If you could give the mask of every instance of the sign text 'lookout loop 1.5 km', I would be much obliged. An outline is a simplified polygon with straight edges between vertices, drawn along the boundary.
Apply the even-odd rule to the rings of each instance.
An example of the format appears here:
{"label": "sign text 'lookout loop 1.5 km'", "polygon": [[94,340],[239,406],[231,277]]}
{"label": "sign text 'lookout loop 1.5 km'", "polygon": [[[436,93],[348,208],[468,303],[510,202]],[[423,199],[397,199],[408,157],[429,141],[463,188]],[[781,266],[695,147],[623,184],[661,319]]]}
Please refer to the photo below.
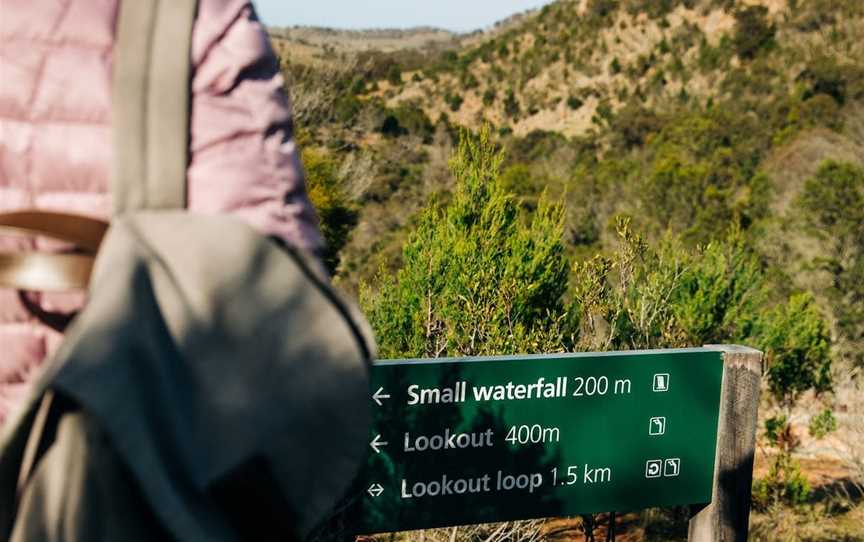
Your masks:
{"label": "sign text 'lookout loop 1.5 km'", "polygon": [[723,365],[722,352],[711,347],[673,350],[452,359],[379,361],[372,368],[370,396],[375,414],[363,484],[363,498],[356,508],[359,533],[368,533],[616,510],[623,511],[658,506],[709,503],[711,499]]}

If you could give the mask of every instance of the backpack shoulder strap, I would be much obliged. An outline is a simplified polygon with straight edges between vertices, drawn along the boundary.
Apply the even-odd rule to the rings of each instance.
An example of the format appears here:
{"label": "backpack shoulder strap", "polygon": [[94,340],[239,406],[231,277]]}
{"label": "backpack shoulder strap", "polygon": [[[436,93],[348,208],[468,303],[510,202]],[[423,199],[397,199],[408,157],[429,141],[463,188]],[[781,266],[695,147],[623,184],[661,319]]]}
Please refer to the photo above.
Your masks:
{"label": "backpack shoulder strap", "polygon": [[115,214],[144,209],[184,208],[186,203],[186,172],[188,164],[191,62],[191,37],[197,2],[193,0],[126,0],[120,2],[113,62],[112,123],[115,158],[111,190],[113,195]]}

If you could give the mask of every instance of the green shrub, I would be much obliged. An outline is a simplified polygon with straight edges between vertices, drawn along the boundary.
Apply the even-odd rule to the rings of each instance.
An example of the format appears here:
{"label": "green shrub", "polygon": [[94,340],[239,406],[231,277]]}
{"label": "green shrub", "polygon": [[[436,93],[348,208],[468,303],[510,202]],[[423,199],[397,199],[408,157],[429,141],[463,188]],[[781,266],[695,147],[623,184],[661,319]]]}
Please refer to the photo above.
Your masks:
{"label": "green shrub", "polygon": [[362,76],[358,75],[354,79],[351,84],[349,92],[355,95],[362,94],[366,92],[366,81]]}
{"label": "green shrub", "polygon": [[597,18],[598,19],[605,19],[614,13],[619,8],[619,0],[590,0],[588,6],[588,14]]}
{"label": "green shrub", "polygon": [[675,0],[628,0],[626,5],[629,13],[636,15],[645,12],[652,18],[663,18],[673,10],[678,2]]}
{"label": "green shrub", "polygon": [[466,70],[461,73],[460,78],[460,83],[465,91],[467,90],[479,87],[479,82],[475,75],[470,71]]}
{"label": "green shrub", "polygon": [[811,418],[808,429],[810,435],[818,439],[824,438],[828,434],[837,430],[838,426],[837,420],[830,409],[825,409],[817,415]]}
{"label": "green shrub", "polygon": [[776,307],[762,316],[757,324],[756,334],[759,338],[759,344],[766,351],[767,378],[770,391],[776,400],[788,409],[796,402],[801,393],[811,389],[820,392],[829,391],[832,385],[831,374],[830,337],[827,325],[810,293],[792,295],[787,303]]}
{"label": "green shrub", "polygon": [[421,138],[422,142],[427,144],[431,142],[434,132],[434,128],[430,120],[423,110],[415,104],[409,103],[403,103],[393,110],[389,110],[380,130],[385,136],[396,137],[409,134]]}
{"label": "green shrub", "polygon": [[751,344],[765,351],[769,366],[769,385],[778,400],[789,406],[805,390],[825,391],[830,388],[830,360],[827,349],[827,325],[808,295],[795,295],[775,307],[771,307],[771,289],[758,257],[746,244],[741,233],[733,230],[725,240],[713,242],[703,248],[689,249],[678,239],[668,235],[654,247],[632,230],[629,219],[618,217],[616,228],[621,244],[611,255],[600,255],[575,263],[571,291],[573,302],[570,313],[577,326],[577,342],[583,349],[640,349],[737,342]]}
{"label": "green shrub", "polygon": [[727,66],[732,54],[733,49],[731,40],[727,36],[723,36],[719,44],[715,47],[710,45],[705,37],[703,37],[700,45],[698,58],[697,62],[700,69],[704,74]]}
{"label": "green shrub", "polygon": [[515,118],[519,115],[520,111],[519,103],[516,98],[513,89],[508,89],[504,102],[504,111],[507,116],[511,118]]}
{"label": "green shrub", "polygon": [[395,114],[391,113],[385,116],[385,118],[380,128],[380,132],[387,137],[399,137],[405,135],[409,132],[400,124],[398,119]]}
{"label": "green shrub", "polygon": [[387,75],[387,80],[391,85],[398,86],[402,84],[401,69],[397,64],[393,64],[388,68]]}
{"label": "green shrub", "polygon": [[351,231],[356,224],[358,214],[356,208],[348,198],[338,172],[339,165],[336,159],[327,152],[306,146],[302,152],[302,161],[305,173],[306,188],[310,199],[318,214],[320,221],[320,228],[326,243],[323,255],[324,262],[331,273],[335,273],[339,260],[339,252],[348,240]]}
{"label": "green shrub", "polygon": [[644,145],[650,135],[658,133],[662,126],[662,119],[653,111],[634,103],[630,103],[620,110],[613,119],[610,128],[613,135],[613,142],[617,147],[629,150]]}
{"label": "green shrub", "polygon": [[483,92],[482,102],[486,107],[490,106],[494,103],[496,96],[496,92],[490,88]]}
{"label": "green shrub", "polygon": [[768,474],[763,478],[755,480],[752,489],[752,502],[755,510],[763,512],[778,504],[784,504],[790,506],[799,506],[807,502],[812,492],[810,485],[802,473],[798,462],[790,456],[785,454],[780,454],[773,457]]}
{"label": "green shrub", "polygon": [[782,442],[785,438],[785,432],[790,428],[788,416],[783,415],[769,417],[765,422],[765,435],[769,443],[773,446],[778,447],[782,447]]}
{"label": "green shrub", "polygon": [[827,289],[844,353],[859,366],[864,366],[864,168],[848,163],[825,161],[812,179],[807,180],[796,204],[807,232],[821,241],[824,254],[812,261],[813,265],[826,271],[830,277],[830,284]]}
{"label": "green shrub", "polygon": [[735,10],[736,28],[733,43],[737,54],[744,59],[753,59],[761,50],[774,44],[774,38],[776,31],[775,27],[767,21],[768,9],[764,6],[758,5],[745,7]]}
{"label": "green shrub", "polygon": [[567,99],[567,104],[570,109],[577,110],[581,108],[585,104],[580,97],[574,95],[570,95]]}
{"label": "green shrub", "polygon": [[377,334],[382,356],[433,357],[443,355],[471,355],[547,351],[561,348],[561,339],[555,325],[562,317],[562,299],[567,283],[567,266],[562,239],[564,214],[559,206],[543,201],[531,220],[522,221],[516,202],[504,192],[500,180],[501,155],[490,141],[488,128],[484,128],[476,138],[464,133],[449,166],[457,184],[451,201],[445,206],[432,204],[424,211],[403,250],[403,265],[395,275],[381,275],[376,292],[365,286],[361,292],[362,304]]}
{"label": "green shrub", "polygon": [[806,68],[796,77],[797,81],[806,85],[806,89],[802,97],[806,99],[821,94],[830,96],[841,106],[851,99],[859,99],[864,98],[864,67],[853,64],[840,64],[835,57],[823,54],[819,54],[807,64]]}
{"label": "green shrub", "polygon": [[[632,231],[629,219],[618,217],[616,227],[620,245],[610,256],[598,255],[575,263],[572,276],[574,281],[571,290],[573,305],[570,312],[576,323],[577,348],[587,350],[630,349],[673,347],[704,343],[697,329],[684,329],[688,325],[677,316],[698,310],[693,304],[693,294],[682,289],[681,274],[698,258],[687,253],[676,239],[668,238],[657,247],[651,247],[642,236]],[[725,309],[719,308],[711,313],[722,317]]]}
{"label": "green shrub", "polygon": [[689,345],[716,344],[732,339],[752,341],[754,320],[767,303],[767,281],[763,273],[757,255],[747,247],[741,232],[733,232],[725,242],[716,241],[696,250],[689,259],[687,267],[681,270],[677,287],[670,300],[676,323]]}
{"label": "green shrub", "polygon": [[780,145],[790,140],[802,130],[816,126],[824,126],[837,131],[842,129],[845,118],[836,102],[832,97],[825,94],[816,94],[802,101],[793,99],[783,100],[778,100],[775,113],[779,118],[774,122],[779,125],[772,139],[775,145]]}
{"label": "green shrub", "polygon": [[704,113],[690,113],[670,117],[649,146],[651,157],[639,196],[645,208],[645,215],[641,220],[681,233],[689,240],[703,242],[716,238],[716,232],[725,231],[731,223],[747,227],[766,215],[770,184],[766,177],[756,172],[756,167],[768,144],[760,132],[764,127],[750,117],[742,117],[727,109],[716,108]]}
{"label": "green shrub", "polygon": [[460,109],[464,101],[463,97],[456,93],[448,93],[444,97],[444,101],[448,106],[451,111],[456,112]]}
{"label": "green shrub", "polygon": [[500,182],[503,190],[510,194],[524,198],[534,198],[539,195],[542,190],[542,183],[538,182],[533,174],[529,165],[522,163],[517,163],[507,167],[502,171]]}
{"label": "green shrub", "polygon": [[642,77],[646,75],[648,71],[652,68],[656,61],[653,53],[649,55],[639,55],[632,65],[627,70],[628,75],[633,78]]}
{"label": "green shrub", "polygon": [[557,132],[541,130],[533,130],[522,137],[515,137],[510,142],[508,150],[509,159],[517,163],[530,163],[535,162],[547,157],[567,143],[567,139],[561,134]]}
{"label": "green shrub", "polygon": [[344,94],[336,98],[333,108],[333,116],[335,121],[349,125],[353,124],[356,120],[357,116],[363,107],[363,103],[353,94]]}
{"label": "green shrub", "polygon": [[822,125],[838,131],[842,128],[844,116],[841,112],[835,99],[824,94],[817,94],[802,102],[800,109],[800,122],[803,127]]}
{"label": "green shrub", "polygon": [[613,116],[613,112],[611,104],[608,99],[601,100],[598,104],[596,111],[596,116],[604,122],[608,123],[612,120]]}
{"label": "green shrub", "polygon": [[677,56],[671,60],[668,67],[668,71],[677,79],[686,82],[687,78],[686,68],[681,58]]}

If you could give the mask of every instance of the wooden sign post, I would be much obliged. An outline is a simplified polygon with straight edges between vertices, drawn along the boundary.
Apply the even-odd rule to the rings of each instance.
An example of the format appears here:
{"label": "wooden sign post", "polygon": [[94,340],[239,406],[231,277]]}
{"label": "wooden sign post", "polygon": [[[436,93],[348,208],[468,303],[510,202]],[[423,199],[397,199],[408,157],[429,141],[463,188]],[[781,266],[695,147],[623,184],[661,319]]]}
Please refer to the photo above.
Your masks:
{"label": "wooden sign post", "polygon": [[712,502],[696,514],[690,521],[688,542],[745,542],[748,537],[752,479],[762,364],[762,352],[748,347],[721,345],[716,347],[723,351],[724,363],[724,373],[720,407]]}

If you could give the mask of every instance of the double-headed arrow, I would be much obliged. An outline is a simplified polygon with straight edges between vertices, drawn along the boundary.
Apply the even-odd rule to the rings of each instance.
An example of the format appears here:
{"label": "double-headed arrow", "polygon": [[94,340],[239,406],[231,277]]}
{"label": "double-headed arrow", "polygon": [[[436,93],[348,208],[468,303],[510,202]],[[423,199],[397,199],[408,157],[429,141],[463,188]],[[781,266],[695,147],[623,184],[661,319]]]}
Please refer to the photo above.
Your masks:
{"label": "double-headed arrow", "polygon": [[374,498],[379,496],[383,493],[384,489],[380,484],[374,483],[368,488],[367,492]]}
{"label": "double-headed arrow", "polygon": [[379,387],[379,389],[373,394],[372,399],[376,402],[378,406],[382,406],[381,399],[389,399],[391,395],[383,393],[383,387]]}
{"label": "double-headed arrow", "polygon": [[385,446],[389,444],[388,442],[379,440],[381,436],[379,433],[370,443],[370,447],[374,450],[376,454],[381,452],[379,448]]}

